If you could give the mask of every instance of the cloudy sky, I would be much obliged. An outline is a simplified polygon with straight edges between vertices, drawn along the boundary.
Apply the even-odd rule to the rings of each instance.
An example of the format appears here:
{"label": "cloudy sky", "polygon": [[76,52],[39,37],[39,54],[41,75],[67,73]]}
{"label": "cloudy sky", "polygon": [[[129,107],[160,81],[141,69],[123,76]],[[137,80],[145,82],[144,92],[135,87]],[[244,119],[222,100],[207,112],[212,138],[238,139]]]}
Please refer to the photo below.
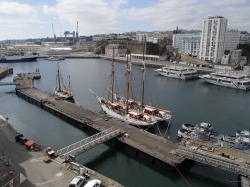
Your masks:
{"label": "cloudy sky", "polygon": [[86,36],[98,34],[119,33],[130,31],[161,31],[172,30],[178,27],[184,29],[201,29],[202,20],[209,16],[214,16],[219,15],[228,18],[228,28],[232,28],[250,32],[250,0],[0,0],[0,40],[13,39],[40,38],[49,37],[53,37],[52,24],[53,23],[55,32],[57,36],[63,35],[64,31],[76,31],[77,21],[79,25],[79,35],[85,35]]}

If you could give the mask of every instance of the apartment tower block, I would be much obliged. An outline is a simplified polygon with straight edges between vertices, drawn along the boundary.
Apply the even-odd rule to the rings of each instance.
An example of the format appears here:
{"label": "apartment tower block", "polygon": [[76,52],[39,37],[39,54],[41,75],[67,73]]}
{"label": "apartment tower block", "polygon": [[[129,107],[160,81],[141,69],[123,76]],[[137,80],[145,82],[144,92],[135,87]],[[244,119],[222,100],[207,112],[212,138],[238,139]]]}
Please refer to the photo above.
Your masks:
{"label": "apartment tower block", "polygon": [[209,17],[205,20],[203,21],[202,30],[201,41],[200,46],[199,57],[202,61],[203,60],[216,63],[221,62],[222,56],[224,55],[225,43],[225,35],[226,37],[228,19],[225,18],[220,16],[216,16],[214,17]]}

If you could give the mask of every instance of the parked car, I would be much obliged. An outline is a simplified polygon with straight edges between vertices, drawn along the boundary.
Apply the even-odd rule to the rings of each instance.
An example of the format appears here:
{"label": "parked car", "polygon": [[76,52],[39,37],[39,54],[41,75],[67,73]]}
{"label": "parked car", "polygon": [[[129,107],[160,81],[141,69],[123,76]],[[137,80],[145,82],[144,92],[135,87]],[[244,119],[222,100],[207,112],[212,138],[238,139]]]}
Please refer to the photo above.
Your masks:
{"label": "parked car", "polygon": [[101,181],[96,179],[94,179],[90,181],[86,184],[85,185],[84,187],[100,187],[101,183]]}
{"label": "parked car", "polygon": [[81,187],[85,180],[85,177],[82,176],[78,176],[74,178],[69,185],[69,187]]}

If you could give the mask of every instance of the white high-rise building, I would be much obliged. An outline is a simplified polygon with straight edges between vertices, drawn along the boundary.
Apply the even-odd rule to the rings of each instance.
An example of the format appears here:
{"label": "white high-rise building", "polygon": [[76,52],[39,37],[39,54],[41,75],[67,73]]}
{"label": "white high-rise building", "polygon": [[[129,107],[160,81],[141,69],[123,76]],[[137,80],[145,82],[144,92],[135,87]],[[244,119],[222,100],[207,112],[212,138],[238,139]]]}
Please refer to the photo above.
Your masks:
{"label": "white high-rise building", "polygon": [[225,44],[225,37],[227,29],[227,25],[228,19],[225,18],[220,16],[217,16],[213,17],[209,17],[205,20],[203,22],[201,39],[200,48],[200,52],[199,59],[204,60],[216,63],[220,62],[224,54]]}

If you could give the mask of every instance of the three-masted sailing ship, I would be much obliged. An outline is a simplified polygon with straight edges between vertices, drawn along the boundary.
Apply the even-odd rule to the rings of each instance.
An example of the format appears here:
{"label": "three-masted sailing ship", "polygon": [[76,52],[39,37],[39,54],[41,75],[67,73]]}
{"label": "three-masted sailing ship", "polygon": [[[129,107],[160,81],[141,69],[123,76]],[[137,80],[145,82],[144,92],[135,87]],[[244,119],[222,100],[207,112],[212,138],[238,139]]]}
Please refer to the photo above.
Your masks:
{"label": "three-masted sailing ship", "polygon": [[[58,63],[58,67],[56,79],[56,86],[54,88],[54,92],[57,97],[67,100],[71,102],[75,102],[74,99],[74,95],[72,91],[71,92],[70,81],[70,76],[66,77],[69,79],[69,88],[68,88],[64,85],[62,75],[60,74],[59,65]],[[61,84],[63,84],[63,88],[62,86]],[[58,82],[58,86],[57,84]]]}
{"label": "three-masted sailing ship", "polygon": [[130,98],[129,89],[130,91],[131,64],[128,60],[128,56],[127,54],[126,73],[126,89],[125,96],[120,96],[114,93],[114,78],[115,74],[114,67],[114,47],[113,50],[113,57],[111,73],[111,90],[107,90],[111,93],[111,100],[109,100],[99,96],[91,90],[90,91],[94,94],[101,106],[105,113],[113,117],[131,124],[139,126],[149,126],[161,121],[171,120],[171,115],[170,111],[165,110],[149,105],[144,105],[144,88],[145,74],[144,51],[144,46],[143,48],[143,56],[142,79],[142,95],[141,102],[135,100]]}

